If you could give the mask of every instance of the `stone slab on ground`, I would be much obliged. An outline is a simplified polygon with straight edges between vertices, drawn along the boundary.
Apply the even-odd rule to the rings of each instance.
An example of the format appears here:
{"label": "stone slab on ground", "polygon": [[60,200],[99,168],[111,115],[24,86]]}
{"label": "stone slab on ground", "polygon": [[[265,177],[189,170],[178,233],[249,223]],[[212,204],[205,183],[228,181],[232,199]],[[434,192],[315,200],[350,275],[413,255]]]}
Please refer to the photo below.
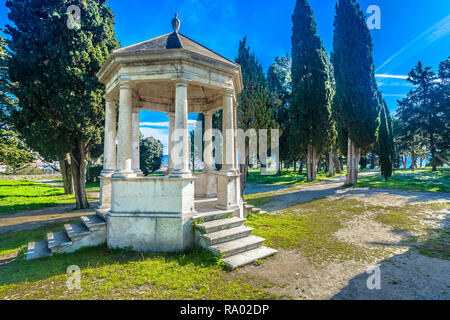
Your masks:
{"label": "stone slab on ground", "polygon": [[27,258],[25,259],[30,260],[37,259],[47,257],[52,255],[52,254],[47,245],[47,241],[41,241],[37,242],[32,242],[28,244]]}
{"label": "stone slab on ground", "polygon": [[257,260],[266,258],[276,253],[277,250],[263,246],[252,250],[233,255],[229,257],[221,259],[229,268],[234,269],[239,267],[244,266]]}

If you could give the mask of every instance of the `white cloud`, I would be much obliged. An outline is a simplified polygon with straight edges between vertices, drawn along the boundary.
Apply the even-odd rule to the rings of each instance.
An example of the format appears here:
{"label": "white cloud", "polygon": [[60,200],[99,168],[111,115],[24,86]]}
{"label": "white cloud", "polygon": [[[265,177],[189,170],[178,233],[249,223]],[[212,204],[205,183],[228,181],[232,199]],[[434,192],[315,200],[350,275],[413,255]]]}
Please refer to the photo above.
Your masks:
{"label": "white cloud", "polygon": [[382,74],[376,74],[375,76],[378,78],[382,78],[399,79],[405,79],[405,80],[409,77],[406,75],[398,75]]}

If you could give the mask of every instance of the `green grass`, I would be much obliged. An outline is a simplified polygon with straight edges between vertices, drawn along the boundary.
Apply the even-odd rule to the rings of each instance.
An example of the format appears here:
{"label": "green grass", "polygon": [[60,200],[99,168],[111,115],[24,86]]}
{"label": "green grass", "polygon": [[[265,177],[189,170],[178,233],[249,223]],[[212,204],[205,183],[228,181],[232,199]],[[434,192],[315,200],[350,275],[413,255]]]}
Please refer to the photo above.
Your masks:
{"label": "green grass", "polygon": [[292,207],[273,214],[251,214],[245,224],[256,229],[252,234],[265,238],[266,244],[270,247],[288,249],[299,249],[303,252],[310,262],[319,264],[325,262],[339,262],[351,260],[371,262],[377,258],[383,257],[386,251],[382,248],[369,248],[345,241],[336,237],[335,233],[347,224],[351,220],[370,211],[375,213],[375,220],[387,225],[397,230],[410,231],[419,231],[420,221],[420,213],[426,210],[437,210],[447,207],[443,204],[407,205],[402,207],[376,206],[355,199],[343,200],[334,200],[320,199]]}
{"label": "green grass", "polygon": [[[280,174],[270,175],[261,175],[259,170],[250,169],[247,179],[247,183],[265,184],[276,185],[294,185],[307,184],[312,182],[307,182],[306,172],[300,173],[289,170],[282,171]],[[317,180],[313,182],[318,182],[330,179],[323,170],[317,174]],[[330,178],[334,178],[345,175],[345,169],[343,173]]]}
{"label": "green grass", "polygon": [[356,200],[333,200],[320,199],[292,207],[275,214],[263,214],[251,215],[245,225],[255,228],[254,234],[266,239],[266,244],[270,247],[288,249],[300,249],[311,263],[338,262],[349,260],[370,260],[381,253],[349,242],[343,241],[334,236],[335,232],[344,227],[345,223],[367,211],[367,204]]}
{"label": "green grass", "polygon": [[44,240],[46,236],[46,233],[51,232],[60,231],[64,230],[64,224],[69,223],[77,223],[81,221],[77,218],[72,219],[68,219],[63,222],[53,223],[37,229],[32,230],[20,231],[12,233],[6,233],[0,235],[0,255],[4,255],[12,252],[21,251],[25,252],[28,242]]}
{"label": "green grass", "polygon": [[[0,180],[0,215],[7,213],[13,213],[17,211],[35,209],[54,206],[60,204],[71,203],[75,203],[75,196],[64,194],[63,188],[59,187],[55,187],[48,184],[39,182],[35,180]],[[96,186],[91,186],[90,190],[95,190]],[[88,200],[91,200],[88,196]]]}
{"label": "green grass", "polygon": [[[147,254],[121,250],[110,250],[103,246],[83,249],[71,254],[56,254],[51,257],[38,260],[26,261],[24,256],[27,242],[33,240],[44,240],[45,232],[61,230],[62,224],[57,224],[32,231],[9,233],[0,236],[0,255],[18,249],[19,256],[11,262],[0,267],[0,299],[270,299],[276,298],[266,291],[263,282],[248,279],[225,271],[220,260],[204,250],[196,249],[185,254]],[[72,265],[77,265],[81,270],[81,290],[67,290],[66,283],[68,276],[66,269]]]}
{"label": "green grass", "polygon": [[379,174],[377,174],[359,178],[356,187],[384,188],[393,189],[398,189],[419,191],[440,192],[446,192],[450,193],[450,168],[439,168],[437,172],[432,172],[431,168],[421,168],[414,171],[401,169],[395,172],[391,178],[387,181]]}

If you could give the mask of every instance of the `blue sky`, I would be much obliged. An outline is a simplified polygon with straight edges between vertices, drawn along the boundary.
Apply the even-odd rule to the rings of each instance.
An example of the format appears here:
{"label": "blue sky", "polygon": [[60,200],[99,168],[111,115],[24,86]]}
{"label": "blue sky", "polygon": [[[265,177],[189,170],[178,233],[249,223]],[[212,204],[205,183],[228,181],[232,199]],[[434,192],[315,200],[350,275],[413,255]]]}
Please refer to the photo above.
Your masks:
{"label": "blue sky", "polygon": [[[111,7],[115,15],[117,37],[123,46],[134,44],[172,31],[170,21],[176,11],[181,21],[180,32],[228,58],[234,60],[240,40],[246,35],[250,46],[266,70],[277,56],[281,56],[291,51],[290,41],[292,24],[291,17],[295,4],[295,0],[271,1],[267,0],[129,0],[108,0],[106,4]],[[371,30],[374,44],[374,59],[378,82],[391,111],[397,108],[396,100],[401,98],[411,89],[404,78],[418,60],[437,69],[438,64],[450,55],[450,0],[360,0],[360,4],[364,11],[371,5],[378,5],[381,10],[381,30]],[[334,10],[335,0],[310,0],[318,27],[318,31],[328,52],[332,49]],[[153,135],[167,145],[167,117],[163,114],[148,112],[141,112],[141,131],[146,135]],[[5,1],[1,0],[0,11],[0,27],[7,23],[7,10],[4,5]],[[190,119],[196,119],[196,115],[190,115]]]}

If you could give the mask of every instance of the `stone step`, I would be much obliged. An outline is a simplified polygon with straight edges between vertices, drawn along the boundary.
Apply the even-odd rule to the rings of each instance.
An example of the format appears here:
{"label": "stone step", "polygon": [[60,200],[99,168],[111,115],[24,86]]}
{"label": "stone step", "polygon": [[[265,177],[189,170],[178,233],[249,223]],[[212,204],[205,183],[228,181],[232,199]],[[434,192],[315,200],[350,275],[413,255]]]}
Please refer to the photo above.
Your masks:
{"label": "stone step", "polygon": [[229,268],[234,269],[251,263],[257,260],[265,258],[274,254],[278,251],[277,250],[263,246],[261,247],[233,255],[222,259],[222,260]]}
{"label": "stone step", "polygon": [[204,197],[202,198],[196,198],[195,200],[195,204],[206,204],[213,203],[217,202],[218,198],[216,197]]}
{"label": "stone step", "polygon": [[97,208],[96,211],[96,215],[105,220],[107,215],[110,210],[111,209],[101,209]]}
{"label": "stone step", "polygon": [[42,241],[36,242],[31,242],[28,244],[26,260],[32,260],[47,257],[52,255],[52,253],[48,247],[47,242],[46,240]]}
{"label": "stone step", "polygon": [[65,248],[73,244],[72,243],[72,242],[65,231],[60,231],[62,232],[51,232],[47,233],[47,239],[48,247],[52,253],[59,252]]}
{"label": "stone step", "polygon": [[87,229],[91,231],[97,230],[102,227],[106,226],[106,221],[98,215],[94,214],[95,215],[83,216],[81,218],[82,222]]}
{"label": "stone step", "polygon": [[201,237],[209,246],[229,241],[249,236],[254,229],[246,226],[240,226],[238,227],[206,234],[202,234]]}
{"label": "stone step", "polygon": [[244,208],[250,210],[254,208],[254,206],[246,203],[244,204]]}
{"label": "stone step", "polygon": [[81,239],[90,234],[90,231],[81,223],[77,223],[73,224],[68,224],[64,225],[67,234],[72,241],[75,241]]}
{"label": "stone step", "polygon": [[235,227],[241,226],[245,221],[247,219],[243,219],[236,217],[231,217],[233,218],[228,218],[216,220],[205,222],[201,224],[196,225],[197,230],[198,229],[203,233],[210,233]]}
{"label": "stone step", "polygon": [[252,212],[258,214],[256,213],[260,213],[261,209],[256,207],[254,207],[253,209],[252,207]]}
{"label": "stone step", "polygon": [[209,209],[199,211],[196,215],[192,216],[194,221],[198,221],[202,219],[205,222],[221,219],[227,218],[233,214],[235,210],[224,210],[213,208],[207,208]]}
{"label": "stone step", "polygon": [[214,255],[219,256],[227,257],[246,251],[254,249],[262,245],[265,240],[264,238],[259,237],[252,235],[249,236],[226,242],[211,246],[209,249]]}

